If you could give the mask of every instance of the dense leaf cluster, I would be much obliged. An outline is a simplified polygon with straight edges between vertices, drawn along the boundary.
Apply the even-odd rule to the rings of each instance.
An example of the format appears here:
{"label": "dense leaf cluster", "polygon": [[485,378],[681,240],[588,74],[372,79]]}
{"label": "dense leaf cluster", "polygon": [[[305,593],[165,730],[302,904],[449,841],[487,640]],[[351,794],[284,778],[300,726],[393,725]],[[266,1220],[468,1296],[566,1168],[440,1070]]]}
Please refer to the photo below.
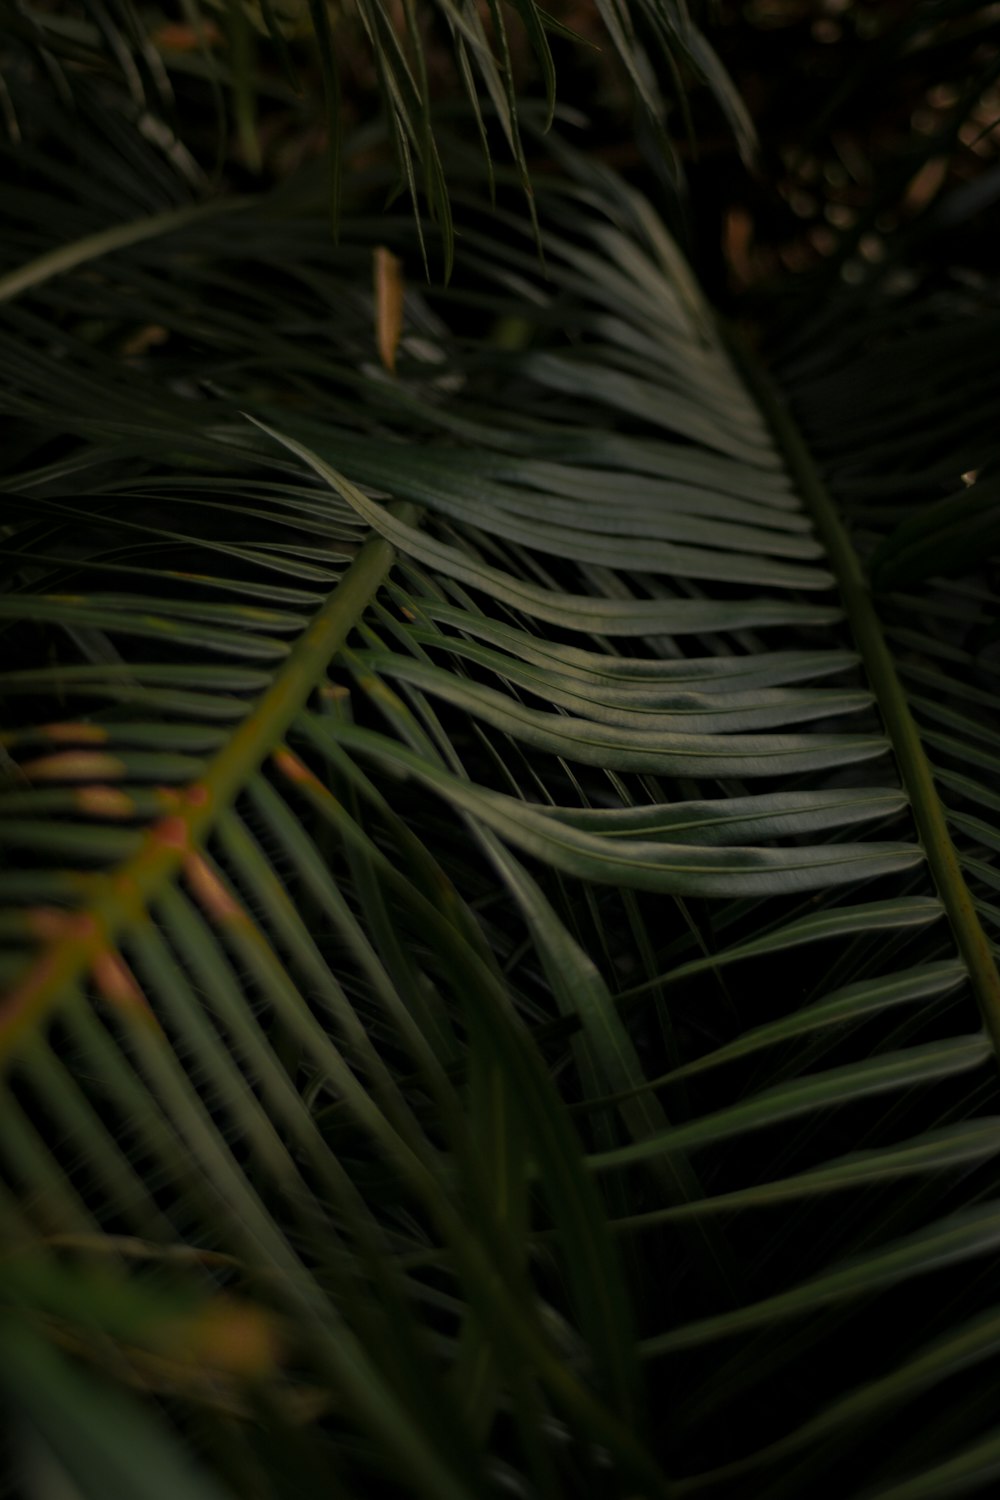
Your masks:
{"label": "dense leaf cluster", "polygon": [[[0,783],[0,1233],[4,1392],[13,1489],[39,1499],[57,1482],[89,1497],[688,1497],[777,1500],[815,1493],[897,1500],[986,1492],[1000,1462],[996,1420],[1000,989],[995,960],[1000,922],[995,287],[923,260],[833,282],[806,318],[785,316],[771,371],[714,312],[659,216],[623,179],[556,139],[533,219],[519,204],[523,173],[498,169],[499,206],[480,190],[478,154],[444,125],[436,149],[463,228],[451,284],[420,284],[424,250],[446,255],[450,231],[372,212],[385,167],[359,172],[333,246],[326,179],[310,169],[264,193],[208,195],[175,138],[140,128],[112,67],[94,79],[94,25],[126,77],[125,6],[100,21],[19,12],[15,41],[73,83],[71,95],[33,93],[15,67],[8,89],[23,138],[7,149],[11,226],[0,283],[0,412],[4,425]],[[229,20],[265,34],[284,25],[267,7]]]}

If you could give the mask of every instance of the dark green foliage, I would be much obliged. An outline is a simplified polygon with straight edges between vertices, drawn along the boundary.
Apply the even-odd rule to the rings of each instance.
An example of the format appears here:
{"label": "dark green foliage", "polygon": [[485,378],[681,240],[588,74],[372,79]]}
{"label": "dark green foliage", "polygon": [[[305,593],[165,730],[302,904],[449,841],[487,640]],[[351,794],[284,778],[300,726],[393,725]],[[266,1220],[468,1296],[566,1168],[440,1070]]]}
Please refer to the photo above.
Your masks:
{"label": "dark green foliage", "polygon": [[[391,179],[383,162],[348,175],[335,247],[323,169],[241,197],[208,195],[166,138],[140,132],[113,70],[94,78],[95,36],[79,27],[55,49],[73,77],[72,103],[9,86],[25,138],[7,152],[12,228],[0,283],[0,414],[4,421],[0,953],[0,1207],[6,1400],[18,1493],[69,1481],[82,1496],[439,1497],[866,1496],[897,1500],[983,1492],[998,1463],[992,1386],[999,1355],[998,877],[995,289],[922,260],[899,280],[840,281],[775,349],[772,375],[718,319],[647,199],[557,136],[531,218],[520,205],[523,170],[495,168],[496,208],[460,130],[402,134],[438,158],[462,227],[450,286],[421,282],[423,259],[447,258],[449,230],[372,209]],[[380,362],[373,263],[387,239],[405,262],[405,292],[395,374]],[[267,10],[231,17],[250,53],[282,28]],[[253,90],[224,79],[249,130]],[[101,35],[126,35],[118,6]]]}

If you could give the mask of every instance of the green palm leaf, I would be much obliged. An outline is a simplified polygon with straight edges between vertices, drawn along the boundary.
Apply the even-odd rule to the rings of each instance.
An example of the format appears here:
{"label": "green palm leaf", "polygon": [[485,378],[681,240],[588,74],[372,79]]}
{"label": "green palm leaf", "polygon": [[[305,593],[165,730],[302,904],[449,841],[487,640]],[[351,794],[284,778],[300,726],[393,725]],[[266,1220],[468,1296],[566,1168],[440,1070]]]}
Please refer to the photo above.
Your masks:
{"label": "green palm leaf", "polygon": [[[907,497],[925,450],[846,413],[882,387],[887,347],[904,369],[934,332],[903,314],[870,373],[864,347],[780,365],[798,426],[750,359],[743,370],[649,207],[612,178],[555,183],[541,202],[549,284],[525,248],[494,246],[492,266],[532,333],[528,349],[464,348],[447,330],[448,295],[409,293],[396,379],[376,365],[368,274],[378,226],[348,225],[332,258],[319,205],[276,227],[266,202],[242,209],[243,258],[233,265],[229,226],[207,214],[54,255],[45,224],[26,228],[34,269],[14,271],[0,351],[0,400],[14,427],[0,620],[7,644],[0,837],[13,855],[3,879],[3,1250],[44,1269],[5,1291],[19,1409],[62,1464],[56,1433],[84,1361],[99,1370],[91,1436],[116,1483],[172,1435],[197,1456],[203,1489],[349,1493],[788,1495],[833,1472],[844,1494],[869,1485],[874,1414],[934,1410],[942,1432],[925,1480],[908,1439],[881,1465],[876,1493],[942,1493],[993,1463],[992,1416],[967,1405],[958,1374],[995,1354],[995,1310],[985,1275],[996,1247],[996,728],[989,709],[990,579],[935,578],[924,600],[870,594],[863,559],[913,556],[886,482]],[[933,429],[955,476],[989,462],[979,387],[970,416]],[[127,1435],[130,1385],[156,1398],[157,1426]],[[165,331],[164,357],[121,352],[136,323]],[[110,327],[88,338],[96,276]],[[463,295],[492,308],[475,266]],[[186,1337],[168,1337],[180,1299]]]}

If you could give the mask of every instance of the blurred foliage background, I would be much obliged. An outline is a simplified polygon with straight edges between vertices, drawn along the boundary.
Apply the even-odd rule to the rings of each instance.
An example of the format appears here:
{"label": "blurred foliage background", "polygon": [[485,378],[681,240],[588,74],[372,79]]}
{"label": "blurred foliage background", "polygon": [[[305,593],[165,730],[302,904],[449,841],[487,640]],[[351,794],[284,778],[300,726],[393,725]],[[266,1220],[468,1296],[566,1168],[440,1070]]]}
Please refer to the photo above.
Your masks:
{"label": "blurred foliage background", "polygon": [[934,0],[722,0],[702,5],[555,1],[549,10],[484,0],[399,0],[331,5],[288,0],[256,4],[31,4],[6,0],[1,11],[6,38],[0,109],[9,145],[37,130],[35,112],[51,86],[64,103],[115,78],[125,85],[134,123],[181,167],[194,193],[255,191],[285,180],[307,163],[328,163],[331,197],[366,191],[366,171],[377,168],[442,224],[448,260],[450,207],[432,130],[476,100],[485,171],[512,165],[523,184],[551,167],[541,131],[555,106],[577,144],[649,190],[715,296],[732,305],[813,273],[863,278],[935,231],[935,255],[947,257],[961,233],[961,258],[970,270],[988,269],[996,188],[1000,19],[995,6]]}

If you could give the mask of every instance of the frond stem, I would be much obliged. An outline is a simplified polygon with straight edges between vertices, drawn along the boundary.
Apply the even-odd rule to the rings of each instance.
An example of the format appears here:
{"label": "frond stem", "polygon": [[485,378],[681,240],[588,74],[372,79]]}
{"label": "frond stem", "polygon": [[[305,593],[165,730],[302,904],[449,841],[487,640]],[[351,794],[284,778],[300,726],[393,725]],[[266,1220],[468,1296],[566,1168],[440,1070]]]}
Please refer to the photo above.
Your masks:
{"label": "frond stem", "polygon": [[380,536],[370,536],[318,614],[309,622],[267,690],[211,762],[203,778],[177,791],[175,808],[147,829],[137,853],[117,867],[95,878],[95,896],[82,910],[68,914],[60,930],[27,966],[0,1003],[0,1066],[20,1039],[35,1032],[52,1010],[70,995],[124,931],[143,918],[160,891],[177,878],[189,858],[203,848],[216,823],[266,757],[279,744],[386,577],[395,557],[394,548]]}
{"label": "frond stem", "polygon": [[824,546],[896,760],[934,883],[947,915],[995,1052],[1000,1059],[1000,974],[968,889],[929,761],[877,613],[862,564],[806,444],[785,403],[766,374],[730,334],[729,343],[769,423]]}

